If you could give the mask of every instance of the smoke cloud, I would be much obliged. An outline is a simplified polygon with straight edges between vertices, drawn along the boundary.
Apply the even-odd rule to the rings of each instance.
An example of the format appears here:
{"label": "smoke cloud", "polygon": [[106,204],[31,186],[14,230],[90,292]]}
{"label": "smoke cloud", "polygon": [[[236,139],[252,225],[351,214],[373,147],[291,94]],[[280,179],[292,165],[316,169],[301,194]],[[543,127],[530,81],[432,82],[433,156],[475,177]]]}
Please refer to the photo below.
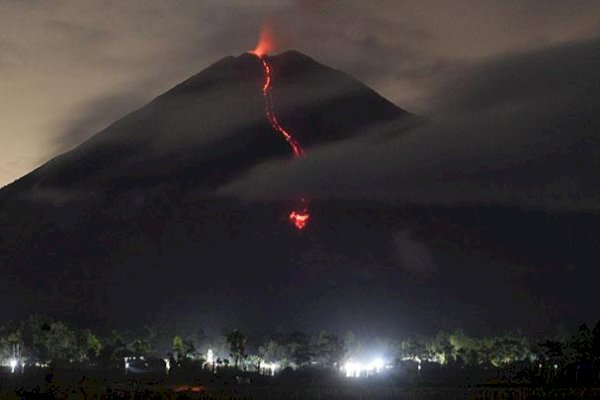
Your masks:
{"label": "smoke cloud", "polygon": [[[223,57],[242,53],[253,47],[261,25],[269,16],[273,18],[280,49],[297,49],[324,63],[350,73],[404,108],[422,114],[432,112],[433,93],[439,84],[447,81],[449,74],[476,60],[495,57],[517,50],[526,51],[593,37],[600,26],[596,2],[586,0],[560,1],[459,1],[446,4],[424,0],[363,2],[303,1],[180,1],[175,4],[158,1],[136,0],[125,3],[79,2],[65,0],[45,3],[4,2],[0,19],[0,105],[0,125],[1,157],[5,162],[0,172],[0,185],[9,182],[62,151],[83,141],[95,127],[120,117],[127,106],[147,101]],[[124,99],[115,102],[125,107],[106,107],[102,123],[97,122],[98,104],[108,97],[131,93],[131,101]],[[76,134],[70,134],[77,121],[81,122]]]}
{"label": "smoke cloud", "polygon": [[469,65],[442,85],[431,103],[436,112],[431,121],[405,135],[381,135],[385,128],[377,127],[363,132],[361,137],[311,149],[305,159],[291,162],[274,161],[263,164],[245,176],[220,189],[217,193],[239,196],[247,200],[266,200],[290,198],[297,192],[310,193],[314,197],[373,198],[396,202],[436,204],[495,204],[558,209],[597,209],[600,193],[592,175],[586,172],[600,168],[597,150],[600,143],[594,128],[600,123],[597,111],[600,100],[591,82],[600,82],[600,38],[557,46],[531,52],[521,52]]}

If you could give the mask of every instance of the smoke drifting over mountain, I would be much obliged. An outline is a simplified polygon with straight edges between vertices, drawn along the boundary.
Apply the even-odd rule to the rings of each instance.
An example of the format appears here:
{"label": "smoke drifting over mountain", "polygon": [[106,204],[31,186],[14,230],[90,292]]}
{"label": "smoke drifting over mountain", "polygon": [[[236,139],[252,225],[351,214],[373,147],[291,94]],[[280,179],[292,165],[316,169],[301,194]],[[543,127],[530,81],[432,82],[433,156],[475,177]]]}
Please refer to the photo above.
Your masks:
{"label": "smoke drifting over mountain", "polygon": [[[272,18],[277,40],[282,42],[282,50],[294,48],[355,76],[401,106],[419,114],[432,114],[431,102],[436,100],[436,88],[451,78],[450,73],[469,65],[473,61],[501,56],[517,50],[525,52],[596,36],[600,25],[596,2],[585,0],[569,1],[457,1],[445,4],[422,0],[364,2],[360,1],[227,1],[180,1],[175,5],[159,1],[138,0],[111,4],[63,0],[43,3],[4,2],[0,16],[0,103],[4,105],[0,111],[0,157],[5,161],[0,169],[0,186],[8,183],[93,133],[95,127],[106,124],[123,115],[122,109],[97,107],[102,100],[117,95],[132,93],[131,99],[122,99],[123,104],[140,105],[222,57],[241,53],[254,45],[260,26],[265,19]],[[78,127],[79,134],[69,135],[72,126],[89,119],[92,123]]]}
{"label": "smoke drifting over mountain", "polygon": [[366,127],[361,136],[312,150],[307,158],[296,162],[272,161],[257,167],[253,172],[221,189],[218,193],[238,195],[247,199],[287,198],[292,192],[299,190],[324,198],[335,197],[449,205],[478,204],[519,206],[549,209],[594,210],[599,206],[600,190],[591,171],[600,168],[597,150],[600,144],[596,131],[600,118],[595,111],[600,105],[600,99],[592,82],[600,82],[600,40],[593,40],[558,46],[542,50],[511,55],[475,64],[463,72],[456,73],[448,83],[439,89],[431,106],[436,108],[435,118],[405,135],[384,135],[394,130],[394,126]]}
{"label": "smoke drifting over mountain", "polygon": [[[395,1],[303,2],[181,1],[174,3],[135,0],[107,5],[100,2],[4,3],[0,20],[0,159],[0,181],[5,184],[66,149],[72,149],[0,191],[0,295],[14,315],[37,308],[67,316],[141,325],[149,318],[181,316],[219,328],[233,323],[264,328],[267,323],[342,329],[364,327],[377,331],[452,329],[459,326],[479,330],[521,327],[532,332],[552,332],[559,322],[573,323],[597,317],[598,204],[598,147],[600,62],[599,15],[595,1]],[[268,58],[275,77],[272,93],[278,120],[297,135],[308,156],[293,161],[288,144],[278,136],[265,116],[264,73],[259,58],[245,52],[254,47],[261,23],[270,17],[281,53]],[[311,224],[299,234],[285,223],[291,202],[304,192],[311,197]],[[142,107],[112,123],[142,103]]]}

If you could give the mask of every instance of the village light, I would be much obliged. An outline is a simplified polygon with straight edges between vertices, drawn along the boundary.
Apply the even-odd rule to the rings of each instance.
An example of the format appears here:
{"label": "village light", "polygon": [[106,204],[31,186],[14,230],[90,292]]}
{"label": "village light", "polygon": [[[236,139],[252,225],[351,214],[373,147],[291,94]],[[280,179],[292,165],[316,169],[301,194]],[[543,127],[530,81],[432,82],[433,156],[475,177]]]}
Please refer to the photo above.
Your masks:
{"label": "village light", "polygon": [[15,371],[16,366],[18,365],[18,361],[14,358],[12,358],[11,360],[10,358],[9,364],[11,368],[11,373],[14,373]]}
{"label": "village light", "polygon": [[384,361],[380,358],[379,357],[375,359],[369,364],[370,369],[375,371],[378,372],[383,369],[384,365]]}
{"label": "village light", "polygon": [[346,378],[347,377],[357,377],[360,373],[361,369],[362,369],[360,364],[356,362],[349,361],[344,364],[343,370],[345,371]]}
{"label": "village light", "polygon": [[385,365],[384,361],[381,357],[377,357],[367,363],[363,362],[350,360],[345,363],[342,368],[344,372],[346,377],[353,377],[368,376],[380,373],[384,369]]}
{"label": "village light", "polygon": [[275,374],[280,367],[280,364],[276,362],[266,362],[262,363],[261,368],[263,374],[268,374],[272,376],[275,375]]}

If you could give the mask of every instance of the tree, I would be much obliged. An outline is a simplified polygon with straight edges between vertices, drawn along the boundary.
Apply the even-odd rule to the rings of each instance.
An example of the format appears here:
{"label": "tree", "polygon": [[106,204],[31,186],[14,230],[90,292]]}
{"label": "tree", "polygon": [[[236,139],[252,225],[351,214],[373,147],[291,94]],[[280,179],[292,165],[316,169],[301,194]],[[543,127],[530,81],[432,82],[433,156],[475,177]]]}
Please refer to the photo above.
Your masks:
{"label": "tree", "polygon": [[32,316],[21,323],[21,329],[24,344],[28,349],[32,358],[44,363],[52,362],[56,364],[79,361],[85,359],[86,353],[86,347],[81,335],[72,327],[60,321],[54,321],[48,318],[37,316]]}
{"label": "tree", "polygon": [[246,359],[246,364],[252,366],[255,370],[260,372],[260,368],[263,362],[263,358],[258,355],[249,355]]}
{"label": "tree", "polygon": [[327,366],[339,365],[346,355],[346,346],[344,340],[333,334],[322,333],[319,337],[317,343],[317,350]]}
{"label": "tree", "polygon": [[10,359],[20,359],[24,355],[23,353],[24,351],[23,342],[19,328],[12,326],[3,328],[0,332],[0,358],[5,360]]}
{"label": "tree", "polygon": [[539,361],[553,365],[558,364],[563,361],[563,346],[561,342],[552,340],[546,340],[538,345],[537,358]]}
{"label": "tree", "polygon": [[574,354],[574,362],[586,362],[591,363],[593,359],[594,336],[586,324],[584,324],[579,327],[577,334],[572,338],[570,345],[573,350]]}
{"label": "tree", "polygon": [[172,344],[172,351],[178,361],[189,359],[193,359],[196,355],[196,348],[193,339],[189,338],[184,339],[179,335],[173,337]]}
{"label": "tree", "polygon": [[181,361],[185,356],[185,345],[183,340],[181,336],[177,335],[173,337],[172,342],[172,351],[177,361]]}
{"label": "tree", "polygon": [[125,339],[116,331],[112,331],[104,340],[104,344],[99,353],[99,360],[104,367],[117,368],[122,368],[124,357],[133,356],[133,353],[128,349]]}
{"label": "tree", "polygon": [[277,363],[284,367],[289,366],[292,357],[288,347],[277,340],[271,339],[266,339],[260,347],[259,345],[258,352],[259,356],[266,362],[271,363]]}
{"label": "tree", "polygon": [[189,337],[185,339],[184,339],[183,343],[184,347],[184,354],[185,358],[191,359],[197,356],[196,347],[193,338]]}
{"label": "tree", "polygon": [[150,353],[151,349],[151,347],[149,343],[145,339],[139,338],[137,338],[132,341],[128,347],[129,347],[132,352],[135,356],[146,356]]}
{"label": "tree", "polygon": [[600,363],[600,321],[598,321],[594,327],[592,331],[592,352],[594,360],[596,363]]}
{"label": "tree", "polygon": [[285,344],[288,348],[292,361],[299,367],[306,365],[310,363],[314,356],[314,352],[311,346],[310,340],[309,336],[299,331],[295,331],[290,334],[285,336],[284,340]]}
{"label": "tree", "polygon": [[453,347],[450,341],[450,334],[441,330],[432,340],[428,342],[427,347],[427,352],[431,355],[433,359],[437,361],[443,365],[447,363],[453,356]]}
{"label": "tree", "polygon": [[491,364],[497,367],[525,359],[528,354],[528,349],[525,338],[519,335],[511,334],[506,335],[489,339],[490,340],[489,351],[491,355],[490,360]]}
{"label": "tree", "polygon": [[487,348],[485,344],[485,340],[480,340],[474,337],[467,336],[462,330],[457,330],[449,336],[449,341],[452,347],[452,356],[455,360],[463,363],[467,365],[474,365],[487,363],[489,359],[487,352]]}
{"label": "tree", "polygon": [[426,344],[422,337],[413,337],[412,338],[408,338],[400,342],[400,355],[402,359],[410,359],[414,361],[419,362],[427,357],[427,353]]}
{"label": "tree", "polygon": [[88,331],[85,336],[85,343],[86,341],[85,351],[87,358],[93,363],[100,361],[100,354],[103,348],[103,344],[102,343],[97,335]]}
{"label": "tree", "polygon": [[546,383],[550,383],[551,380],[555,378],[559,367],[562,363],[566,361],[563,351],[564,346],[559,340],[545,340],[537,345],[534,351],[537,361],[545,368],[538,371],[539,374],[543,374],[545,377]]}
{"label": "tree", "polygon": [[593,373],[593,370],[589,369],[593,364],[593,358],[594,336],[592,331],[588,328],[586,324],[582,324],[579,328],[577,333],[572,338],[568,346],[568,357],[572,363],[576,364],[575,375],[575,382],[579,383],[581,379],[588,379],[592,377],[587,373]]}
{"label": "tree", "polygon": [[235,329],[227,335],[227,343],[229,344],[231,355],[234,360],[234,364],[236,368],[239,368],[240,362],[245,356],[245,350],[246,338],[244,334],[237,329]]}
{"label": "tree", "polygon": [[571,345],[575,353],[575,361],[581,362],[584,361],[591,361],[592,357],[593,347],[593,334],[585,323],[579,327],[577,334],[572,338]]}
{"label": "tree", "polygon": [[598,321],[594,327],[592,331],[592,356],[594,364],[595,371],[594,375],[597,380],[600,380],[600,321]]}
{"label": "tree", "polygon": [[359,354],[362,350],[362,345],[359,340],[356,336],[352,331],[348,331],[344,334],[343,338],[346,350],[350,355],[355,354]]}

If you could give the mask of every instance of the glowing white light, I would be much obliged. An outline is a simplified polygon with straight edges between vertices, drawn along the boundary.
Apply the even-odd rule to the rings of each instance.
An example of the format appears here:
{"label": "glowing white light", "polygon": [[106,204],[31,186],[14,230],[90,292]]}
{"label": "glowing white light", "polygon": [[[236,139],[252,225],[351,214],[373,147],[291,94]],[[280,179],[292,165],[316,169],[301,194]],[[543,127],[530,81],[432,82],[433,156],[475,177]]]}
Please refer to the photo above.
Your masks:
{"label": "glowing white light", "polygon": [[129,369],[130,365],[129,362],[126,362],[125,364],[125,368],[128,369]]}
{"label": "glowing white light", "polygon": [[167,358],[164,359],[165,363],[166,371],[168,373],[170,369],[170,360]]}
{"label": "glowing white light", "polygon": [[360,371],[362,370],[360,363],[349,361],[345,363],[343,368],[345,372],[346,377],[357,377],[360,375]]}
{"label": "glowing white light", "polygon": [[378,372],[383,369],[384,365],[384,361],[380,358],[375,358],[369,365],[369,369]]}
{"label": "glowing white light", "polygon": [[268,374],[272,376],[275,375],[276,372],[280,367],[279,363],[275,362],[271,363],[269,362],[265,362],[261,364],[261,369],[263,374]]}
{"label": "glowing white light", "polygon": [[363,362],[350,360],[345,363],[341,368],[344,373],[346,377],[359,377],[363,376],[367,377],[373,375],[381,373],[385,367],[385,362],[382,358],[378,357],[367,363]]}
{"label": "glowing white light", "polygon": [[9,364],[11,368],[11,373],[14,373],[15,369],[18,364],[18,360],[17,360],[13,358],[11,360],[10,358]]}
{"label": "glowing white light", "polygon": [[212,365],[214,362],[214,354],[212,349],[208,349],[206,357],[206,361],[207,363]]}

